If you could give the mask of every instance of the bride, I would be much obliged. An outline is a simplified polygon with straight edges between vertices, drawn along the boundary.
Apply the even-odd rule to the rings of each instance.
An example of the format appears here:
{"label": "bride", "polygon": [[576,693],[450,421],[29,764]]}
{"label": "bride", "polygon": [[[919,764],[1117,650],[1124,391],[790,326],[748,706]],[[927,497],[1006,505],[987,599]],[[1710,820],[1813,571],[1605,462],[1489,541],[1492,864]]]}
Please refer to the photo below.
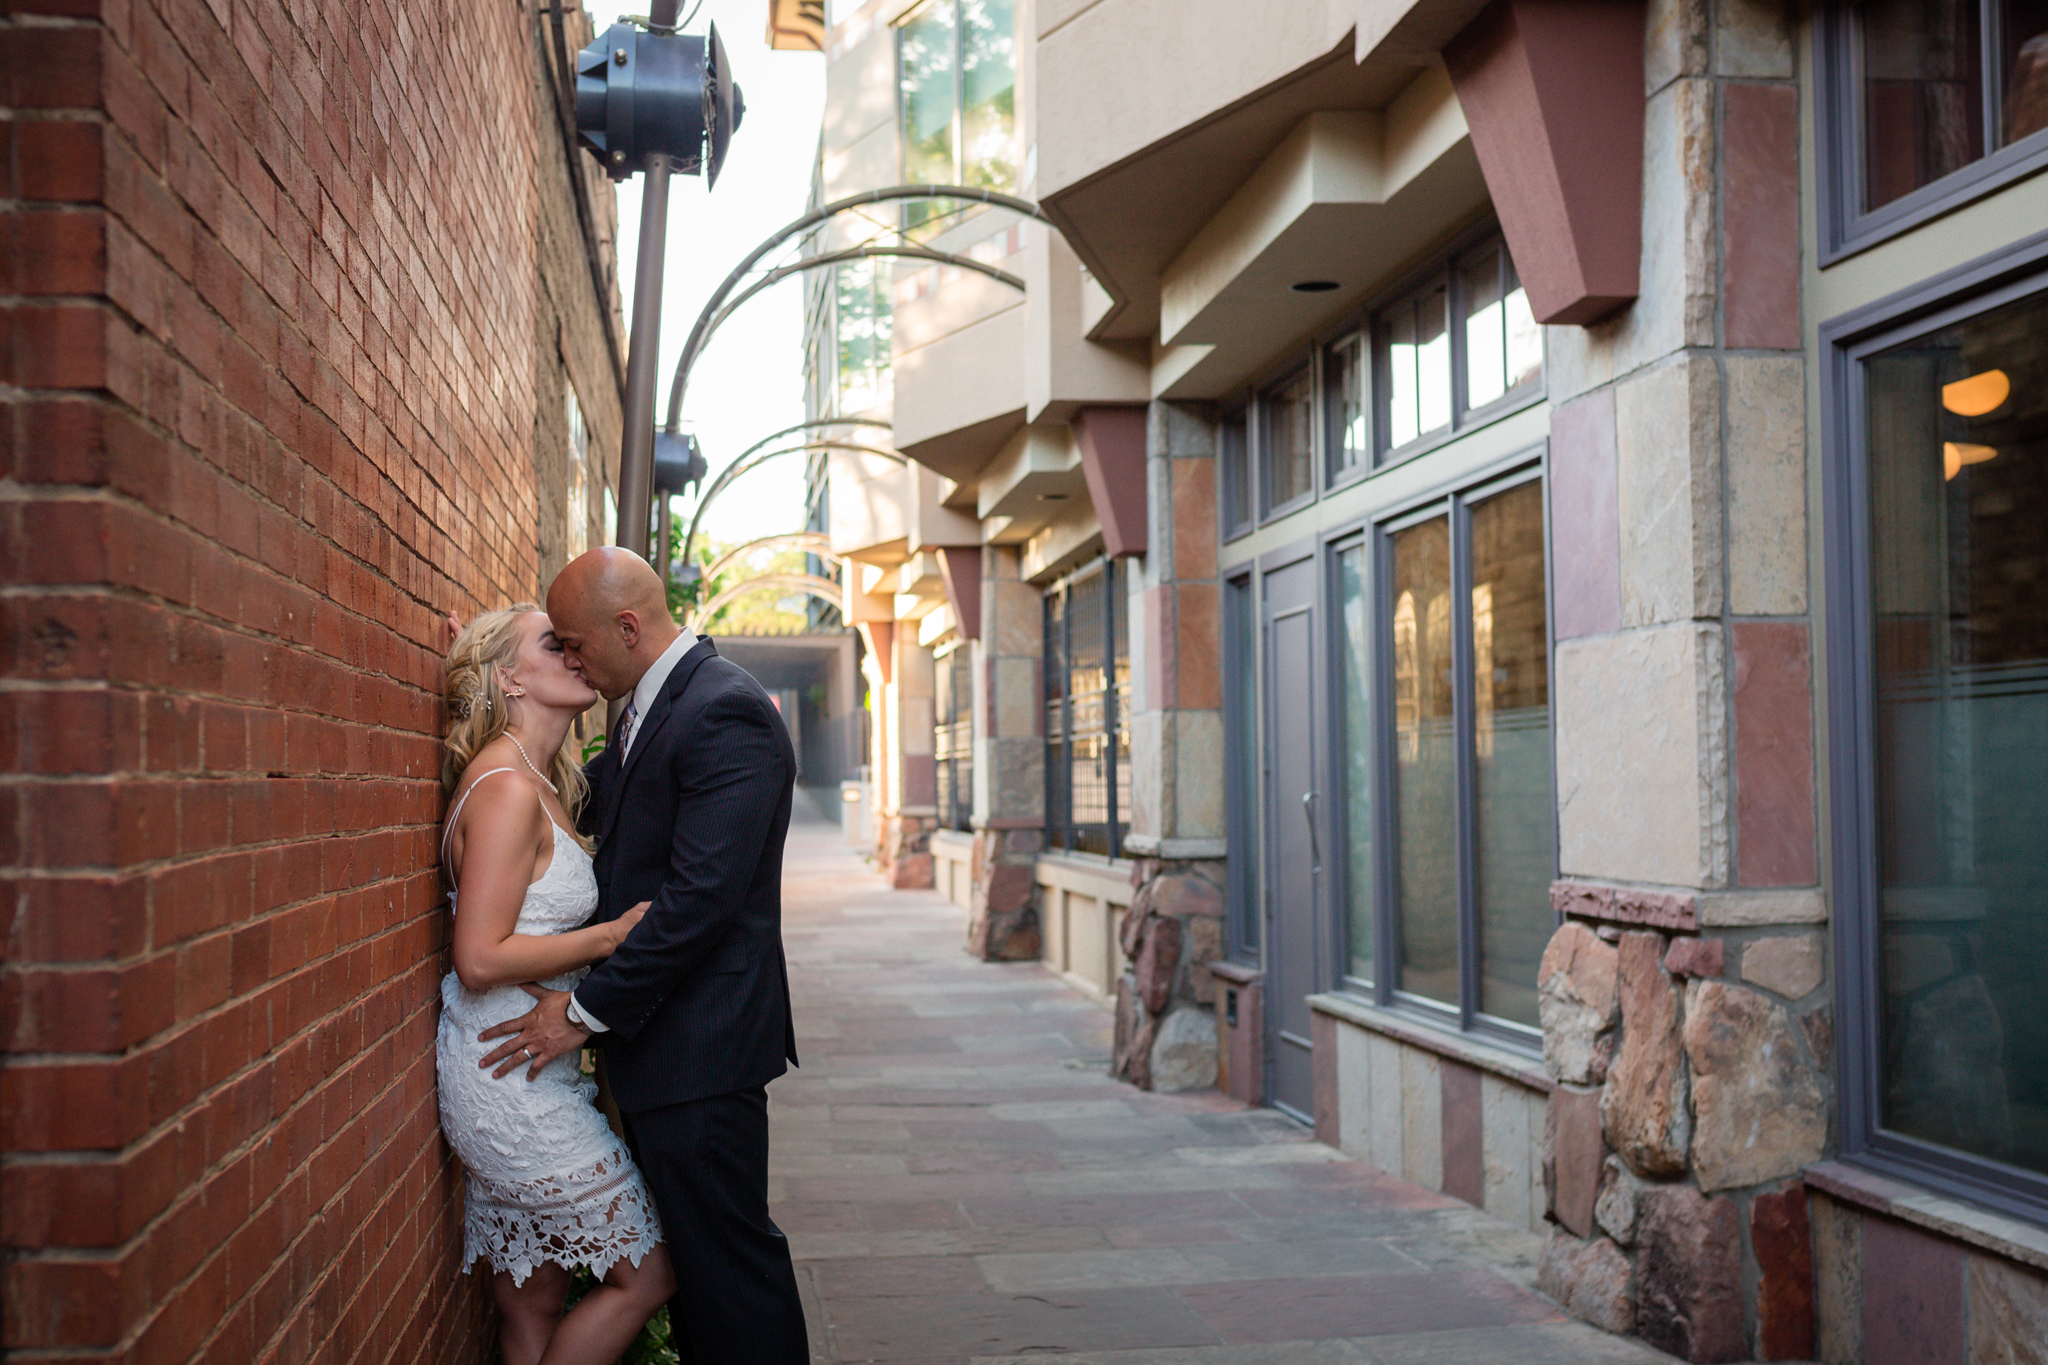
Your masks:
{"label": "bride", "polygon": [[[524,603],[479,616],[457,634],[448,659],[446,697],[451,711],[443,778],[454,798],[443,829],[443,862],[454,887],[453,970],[443,982],[437,1060],[442,1127],[466,1168],[465,1271],[481,1256],[491,1262],[504,1365],[564,1365],[615,1361],[675,1286],[653,1202],[623,1143],[608,1128],[572,1052],[538,1071],[495,1076],[479,1067],[489,1047],[478,1034],[527,1012],[536,989],[570,990],[592,963],[606,959],[643,913],[639,906],[612,923],[581,928],[599,899],[590,853],[572,823],[586,793],[582,772],[562,751],[569,725],[598,695],[568,663],[544,612]],[[576,1266],[588,1266],[600,1282],[565,1315],[560,1311]]]}

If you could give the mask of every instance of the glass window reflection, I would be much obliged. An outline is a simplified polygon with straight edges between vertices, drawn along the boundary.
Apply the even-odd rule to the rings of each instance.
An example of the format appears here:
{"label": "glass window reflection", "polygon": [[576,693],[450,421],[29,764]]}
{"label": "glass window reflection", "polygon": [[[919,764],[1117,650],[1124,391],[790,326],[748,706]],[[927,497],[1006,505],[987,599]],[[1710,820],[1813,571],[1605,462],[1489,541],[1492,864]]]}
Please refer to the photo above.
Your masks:
{"label": "glass window reflection", "polygon": [[1456,783],[1458,762],[1454,710],[1450,536],[1448,516],[1438,516],[1392,535],[1391,634],[1393,669],[1393,828],[1397,883],[1394,889],[1401,989],[1455,1007],[1459,1004]]}
{"label": "glass window reflection", "polygon": [[1312,371],[1305,367],[1264,392],[1260,398],[1261,461],[1266,477],[1265,509],[1269,511],[1312,492],[1314,386]]}
{"label": "glass window reflection", "polygon": [[1865,363],[1873,644],[1882,1124],[1898,1133],[2037,1172],[2048,1172],[2048,999],[2039,986],[2048,969],[2048,703],[2048,369],[2048,293],[1879,354]]}
{"label": "glass window reflection", "polygon": [[1338,555],[1342,670],[1344,816],[1346,840],[1344,895],[1348,948],[1348,975],[1364,983],[1373,983],[1376,951],[1373,910],[1375,888],[1372,827],[1372,722],[1370,677],[1373,652],[1366,544],[1360,543]]}

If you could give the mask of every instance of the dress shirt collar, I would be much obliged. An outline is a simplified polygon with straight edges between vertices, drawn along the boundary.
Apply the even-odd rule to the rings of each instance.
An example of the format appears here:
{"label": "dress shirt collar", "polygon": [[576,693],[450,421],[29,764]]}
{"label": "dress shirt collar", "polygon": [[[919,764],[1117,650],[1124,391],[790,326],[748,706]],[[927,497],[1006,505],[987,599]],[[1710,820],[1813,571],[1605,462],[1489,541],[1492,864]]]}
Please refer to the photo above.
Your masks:
{"label": "dress shirt collar", "polygon": [[691,632],[679,632],[677,637],[648,668],[631,693],[635,718],[632,730],[621,753],[622,760],[629,754],[648,718],[651,707],[660,694],[677,663],[699,641]]}

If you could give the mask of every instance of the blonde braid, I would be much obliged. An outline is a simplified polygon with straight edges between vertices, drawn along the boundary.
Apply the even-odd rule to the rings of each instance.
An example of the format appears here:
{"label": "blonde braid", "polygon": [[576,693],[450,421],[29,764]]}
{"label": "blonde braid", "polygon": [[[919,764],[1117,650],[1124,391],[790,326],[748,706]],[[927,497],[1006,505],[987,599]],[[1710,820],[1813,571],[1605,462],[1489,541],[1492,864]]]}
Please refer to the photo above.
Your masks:
{"label": "blonde braid", "polygon": [[[464,627],[449,650],[444,691],[448,720],[442,777],[445,789],[452,793],[478,753],[507,730],[510,714],[501,678],[518,660],[520,618],[540,609],[531,603],[516,603],[502,609],[481,613]],[[589,795],[582,767],[570,755],[566,744],[547,759],[548,774],[571,821],[575,821]]]}

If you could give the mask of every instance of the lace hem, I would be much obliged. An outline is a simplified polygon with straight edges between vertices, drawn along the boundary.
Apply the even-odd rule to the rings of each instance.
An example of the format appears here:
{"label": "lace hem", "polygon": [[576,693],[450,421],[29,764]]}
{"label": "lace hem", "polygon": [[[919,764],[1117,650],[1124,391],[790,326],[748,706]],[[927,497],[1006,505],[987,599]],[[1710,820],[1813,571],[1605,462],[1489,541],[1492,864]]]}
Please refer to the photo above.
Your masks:
{"label": "lace hem", "polygon": [[522,1285],[540,1263],[552,1262],[568,1271],[586,1265],[600,1280],[622,1259],[637,1268],[648,1252],[664,1240],[651,1196],[631,1165],[590,1189],[572,1191],[558,1178],[519,1182],[492,1181],[489,1186],[472,1174],[469,1181],[465,1211],[464,1273],[468,1273],[479,1258],[489,1260],[494,1271],[512,1274],[515,1285]]}

